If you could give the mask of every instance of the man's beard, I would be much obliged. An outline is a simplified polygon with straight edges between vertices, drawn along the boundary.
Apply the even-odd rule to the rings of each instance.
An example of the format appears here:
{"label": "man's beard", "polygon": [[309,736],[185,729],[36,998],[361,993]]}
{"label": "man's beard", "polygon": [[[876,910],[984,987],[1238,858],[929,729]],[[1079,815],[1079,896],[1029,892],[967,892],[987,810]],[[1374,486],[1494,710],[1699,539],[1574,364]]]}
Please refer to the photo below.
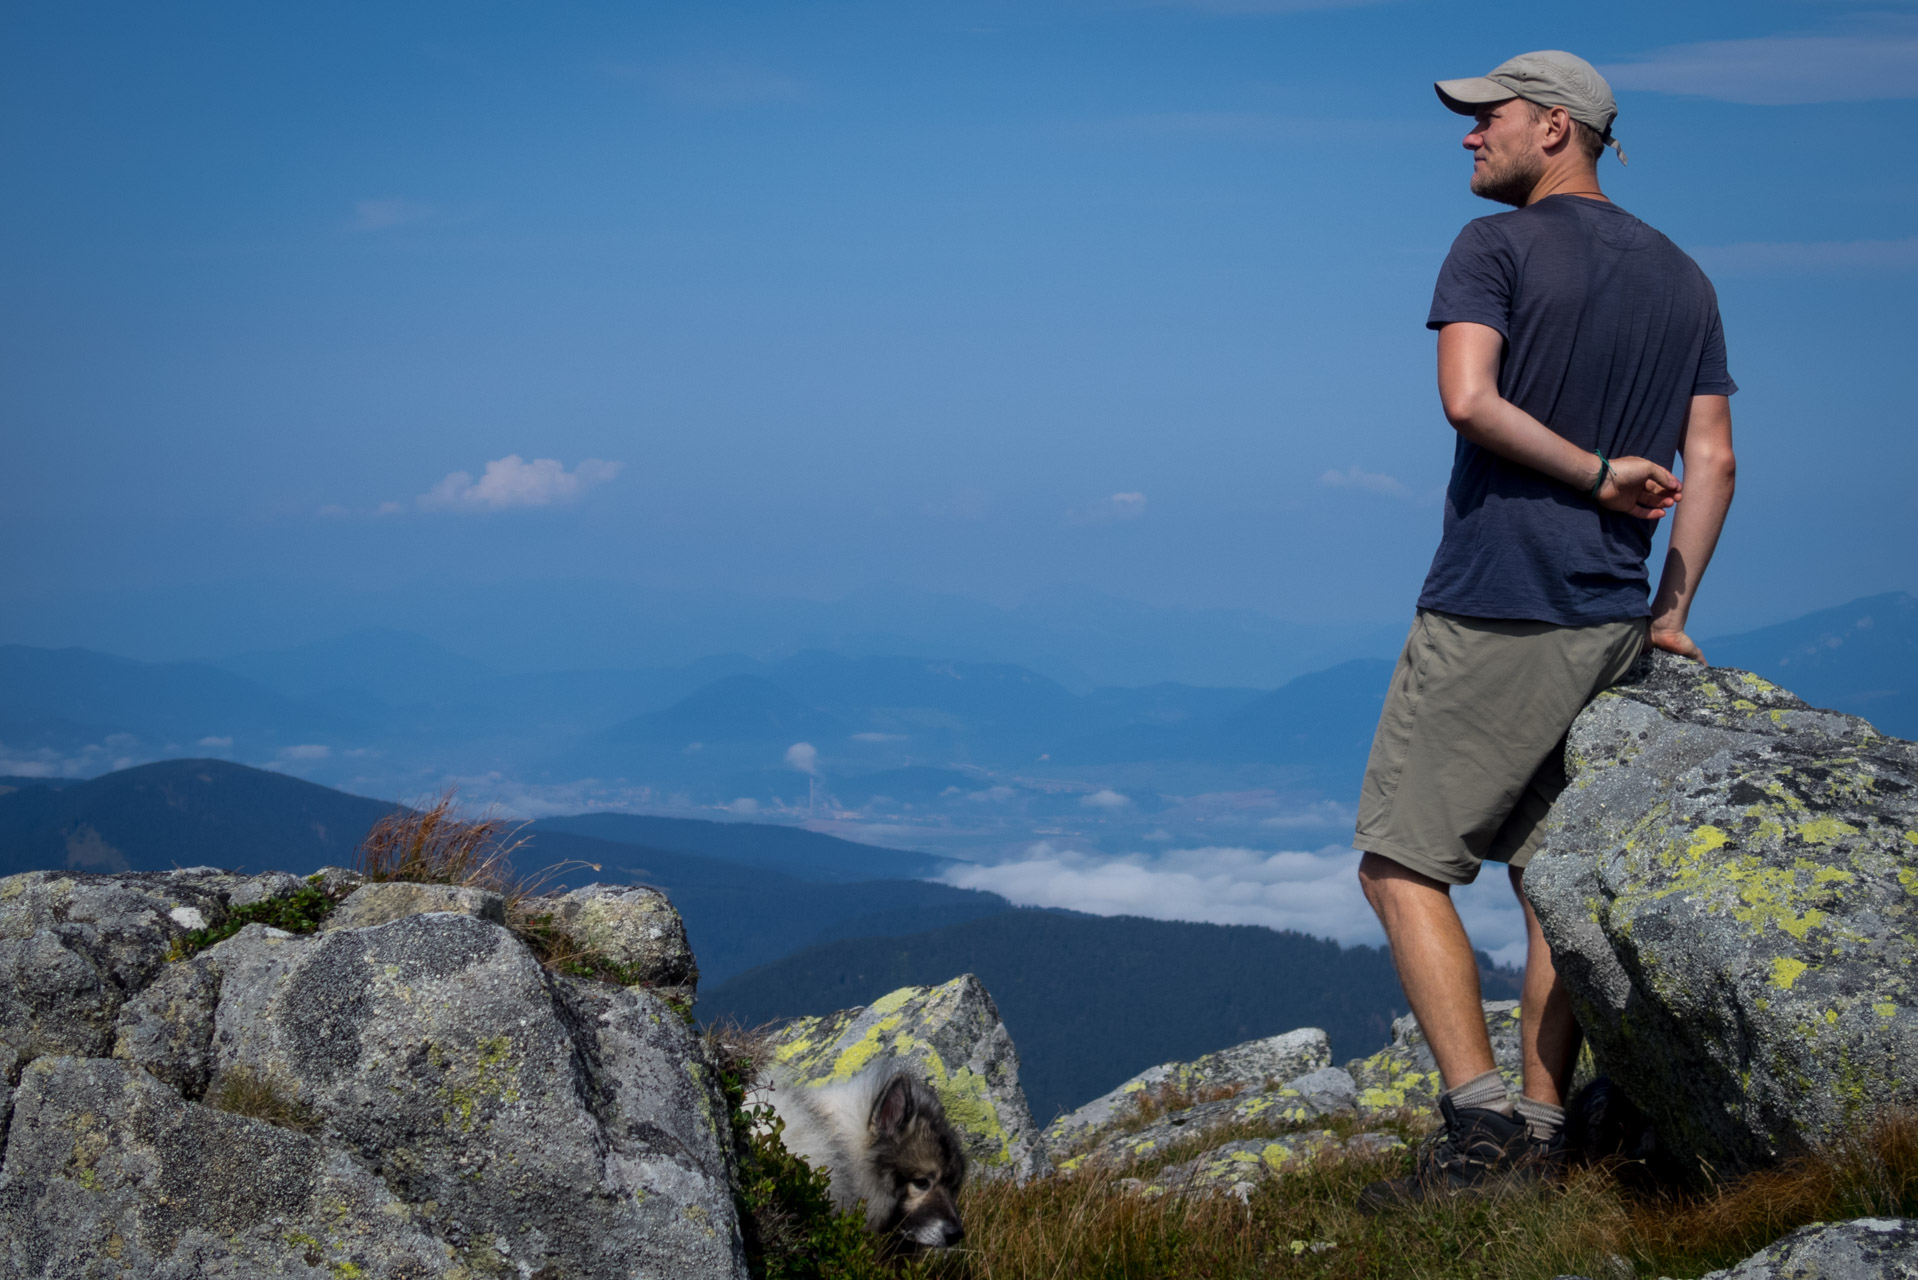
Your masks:
{"label": "man's beard", "polygon": [[1524,207],[1544,172],[1543,158],[1534,155],[1516,157],[1503,161],[1488,161],[1482,172],[1475,172],[1469,186],[1474,195],[1516,207]]}

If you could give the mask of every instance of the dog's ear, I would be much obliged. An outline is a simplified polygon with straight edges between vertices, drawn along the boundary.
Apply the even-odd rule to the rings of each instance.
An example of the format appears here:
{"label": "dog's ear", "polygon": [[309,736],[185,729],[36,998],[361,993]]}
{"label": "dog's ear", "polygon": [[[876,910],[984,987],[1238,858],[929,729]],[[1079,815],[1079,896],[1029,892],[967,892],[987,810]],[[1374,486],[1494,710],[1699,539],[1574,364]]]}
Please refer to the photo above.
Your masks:
{"label": "dog's ear", "polygon": [[913,1118],[915,1109],[911,1080],[902,1074],[892,1078],[875,1103],[871,1123],[879,1134],[896,1134]]}

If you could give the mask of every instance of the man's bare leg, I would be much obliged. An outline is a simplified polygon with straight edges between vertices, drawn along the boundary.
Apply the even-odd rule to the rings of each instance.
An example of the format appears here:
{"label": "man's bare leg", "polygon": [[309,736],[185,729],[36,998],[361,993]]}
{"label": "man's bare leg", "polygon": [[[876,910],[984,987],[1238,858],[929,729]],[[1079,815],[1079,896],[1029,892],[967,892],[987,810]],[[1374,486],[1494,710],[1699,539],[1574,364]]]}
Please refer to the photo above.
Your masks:
{"label": "man's bare leg", "polygon": [[1582,1035],[1574,1016],[1567,990],[1558,978],[1551,954],[1537,917],[1522,888],[1523,868],[1510,870],[1511,882],[1524,911],[1528,934],[1527,957],[1521,1000],[1521,1039],[1524,1097],[1561,1107],[1569,1093]]}
{"label": "man's bare leg", "polygon": [[1457,1088],[1496,1067],[1482,1010],[1478,966],[1467,935],[1450,895],[1450,886],[1416,872],[1378,854],[1366,852],[1360,863],[1358,876],[1366,896],[1383,925],[1405,995],[1427,1039],[1447,1089]]}

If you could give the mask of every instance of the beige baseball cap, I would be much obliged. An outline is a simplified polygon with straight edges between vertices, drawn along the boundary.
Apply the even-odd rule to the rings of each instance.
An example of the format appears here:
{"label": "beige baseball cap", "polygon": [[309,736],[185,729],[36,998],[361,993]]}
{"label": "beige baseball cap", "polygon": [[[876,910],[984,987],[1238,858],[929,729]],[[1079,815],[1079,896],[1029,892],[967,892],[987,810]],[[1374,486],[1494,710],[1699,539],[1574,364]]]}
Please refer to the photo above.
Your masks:
{"label": "beige baseball cap", "polygon": [[1435,82],[1435,90],[1446,107],[1459,114],[1472,115],[1483,105],[1519,97],[1545,107],[1564,107],[1573,119],[1594,129],[1625,163],[1624,151],[1610,131],[1618,111],[1610,85],[1588,61],[1566,51],[1548,50],[1525,53],[1510,59],[1483,76]]}

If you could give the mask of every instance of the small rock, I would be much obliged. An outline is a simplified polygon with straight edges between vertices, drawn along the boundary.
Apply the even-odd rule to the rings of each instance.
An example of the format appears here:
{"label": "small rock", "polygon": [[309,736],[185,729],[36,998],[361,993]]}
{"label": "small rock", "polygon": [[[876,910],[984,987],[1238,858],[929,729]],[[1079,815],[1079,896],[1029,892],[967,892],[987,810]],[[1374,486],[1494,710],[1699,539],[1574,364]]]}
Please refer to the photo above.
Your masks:
{"label": "small rock", "polygon": [[124,1005],[117,1018],[112,1056],[139,1066],[187,1098],[198,1099],[204,1095],[210,1079],[210,1047],[220,987],[217,968],[201,956],[191,960],[167,965],[156,980]]}
{"label": "small rock", "polygon": [[1228,1094],[1267,1090],[1276,1081],[1285,1081],[1330,1065],[1330,1044],[1324,1030],[1304,1028],[1225,1049],[1190,1062],[1170,1062],[1147,1069],[1097,1099],[1054,1121],[1045,1132],[1045,1143],[1054,1156],[1081,1149],[1120,1130],[1137,1115],[1141,1097],[1175,1095],[1196,1099],[1208,1090]]}
{"label": "small rock", "polygon": [[497,924],[505,923],[504,898],[497,892],[467,886],[390,881],[363,884],[352,892],[322,923],[321,932],[376,927],[405,917],[435,912],[443,912],[475,917]]}
{"label": "small rock", "polygon": [[551,900],[553,924],[565,934],[572,945],[593,955],[621,985],[646,987],[664,998],[691,1006],[696,998],[698,971],[680,915],[661,891],[645,886],[591,884]]}
{"label": "small rock", "polygon": [[968,974],[937,987],[903,987],[864,1007],[792,1021],[774,1032],[770,1041],[776,1065],[806,1086],[846,1080],[873,1063],[889,1059],[900,1061],[922,1076],[939,1095],[946,1115],[962,1138],[969,1160],[969,1177],[1027,1179],[1050,1169],[1019,1080],[1017,1052],[989,994],[975,976]]}
{"label": "small rock", "polygon": [[1906,1218],[1866,1218],[1837,1223],[1815,1224],[1796,1230],[1736,1266],[1709,1274],[1704,1280],[1804,1280],[1813,1276],[1826,1280],[1918,1280],[1918,1220]]}

